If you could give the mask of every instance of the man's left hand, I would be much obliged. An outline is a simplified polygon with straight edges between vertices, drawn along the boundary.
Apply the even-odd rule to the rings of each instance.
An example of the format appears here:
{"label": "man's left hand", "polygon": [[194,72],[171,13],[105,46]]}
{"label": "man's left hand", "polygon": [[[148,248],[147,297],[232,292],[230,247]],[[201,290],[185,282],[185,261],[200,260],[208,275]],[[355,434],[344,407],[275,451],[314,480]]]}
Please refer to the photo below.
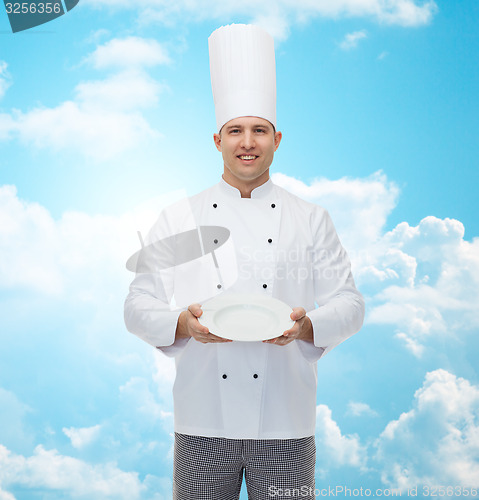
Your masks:
{"label": "man's left hand", "polygon": [[305,308],[300,307],[295,307],[290,316],[293,321],[295,322],[291,329],[285,331],[282,336],[272,339],[263,341],[263,342],[283,346],[288,344],[294,340],[298,339],[313,342],[313,330],[311,320],[306,314]]}

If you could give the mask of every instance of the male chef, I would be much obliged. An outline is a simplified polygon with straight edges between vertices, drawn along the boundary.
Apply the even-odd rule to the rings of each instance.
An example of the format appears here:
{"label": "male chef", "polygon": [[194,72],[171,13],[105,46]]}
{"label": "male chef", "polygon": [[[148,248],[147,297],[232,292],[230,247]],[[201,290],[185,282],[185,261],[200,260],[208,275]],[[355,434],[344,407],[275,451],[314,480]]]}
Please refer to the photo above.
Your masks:
{"label": "male chef", "polygon": [[[176,500],[237,500],[244,476],[249,499],[289,498],[292,491],[301,492],[301,498],[314,498],[315,428],[317,373],[316,363],[319,358],[360,329],[364,315],[364,302],[354,283],[347,254],[342,247],[328,213],[321,207],[302,200],[276,185],[270,180],[269,169],[283,136],[276,128],[276,92],[274,47],[272,38],[258,27],[250,25],[232,25],[219,28],[209,38],[210,68],[217,123],[214,142],[223,159],[223,174],[218,184],[163,211],[149,235],[149,242],[173,242],[176,265],[164,265],[158,273],[143,269],[132,282],[125,306],[125,319],[128,330],[175,359],[176,375],[174,386],[175,438],[173,495]],[[291,326],[271,340],[243,342],[224,339],[201,323],[203,301],[224,293],[240,293],[279,299],[291,308]],[[165,249],[164,243],[155,248]]]}

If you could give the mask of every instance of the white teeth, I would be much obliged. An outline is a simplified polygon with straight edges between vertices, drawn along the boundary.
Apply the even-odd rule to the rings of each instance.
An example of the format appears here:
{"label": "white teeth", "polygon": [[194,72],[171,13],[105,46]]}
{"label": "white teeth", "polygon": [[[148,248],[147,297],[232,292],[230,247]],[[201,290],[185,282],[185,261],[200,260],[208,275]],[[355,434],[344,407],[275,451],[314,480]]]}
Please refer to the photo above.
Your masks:
{"label": "white teeth", "polygon": [[245,160],[252,160],[256,158],[256,156],[252,155],[254,156],[240,156],[240,159]]}

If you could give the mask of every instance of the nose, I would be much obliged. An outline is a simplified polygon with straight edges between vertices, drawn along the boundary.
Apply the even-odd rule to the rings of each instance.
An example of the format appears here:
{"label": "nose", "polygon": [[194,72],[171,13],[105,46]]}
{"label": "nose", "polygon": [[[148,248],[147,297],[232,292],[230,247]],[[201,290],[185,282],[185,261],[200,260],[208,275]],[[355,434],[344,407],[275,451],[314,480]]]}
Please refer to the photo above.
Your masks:
{"label": "nose", "polygon": [[248,150],[254,148],[255,144],[254,136],[252,132],[247,130],[248,131],[245,131],[242,137],[242,141],[241,145],[244,149]]}

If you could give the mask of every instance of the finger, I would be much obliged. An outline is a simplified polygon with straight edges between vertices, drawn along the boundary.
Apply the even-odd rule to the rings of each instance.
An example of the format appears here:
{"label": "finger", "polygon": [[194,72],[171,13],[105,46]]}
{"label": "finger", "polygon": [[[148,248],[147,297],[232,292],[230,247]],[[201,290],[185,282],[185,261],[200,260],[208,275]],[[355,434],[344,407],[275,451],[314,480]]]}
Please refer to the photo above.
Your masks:
{"label": "finger", "polygon": [[204,335],[200,335],[198,339],[200,342],[205,343],[217,343],[232,342],[231,340],[216,336],[216,335],[209,333],[211,334]]}
{"label": "finger", "polygon": [[298,323],[298,321],[289,329],[285,331],[284,331],[282,336],[287,337],[293,337],[293,338],[299,335],[301,329],[302,323],[300,319]]}
{"label": "finger", "polygon": [[190,314],[188,319],[188,323],[189,327],[192,331],[200,333],[205,334],[209,333],[209,329],[198,321],[198,318],[202,316],[203,311],[201,310],[201,306],[198,304],[193,304],[188,307],[188,311]]}
{"label": "finger", "polygon": [[219,339],[220,340],[227,340],[222,337],[218,336],[211,332],[209,332],[208,335],[209,338],[217,340]]}
{"label": "finger", "polygon": [[197,318],[201,316],[203,312],[201,308],[201,305],[197,303],[193,304],[192,304],[188,307],[188,311]]}
{"label": "finger", "polygon": [[274,344],[275,342],[279,337],[274,338],[261,341],[264,343],[267,343]]}
{"label": "finger", "polygon": [[264,340],[263,342],[265,343],[269,343],[277,345],[284,345],[291,342],[295,338],[289,338],[284,336],[280,336],[273,339]]}
{"label": "finger", "polygon": [[290,315],[290,317],[293,321],[297,321],[302,318],[306,315],[306,312],[304,308],[302,307],[295,307]]}
{"label": "finger", "polygon": [[191,325],[191,330],[197,334],[200,335],[206,335],[210,333],[208,327],[201,325],[197,319],[196,318],[192,321],[194,321]]}
{"label": "finger", "polygon": [[213,342],[232,342],[232,340],[223,338],[210,333],[208,336],[211,340]]}
{"label": "finger", "polygon": [[295,339],[282,336],[279,337],[276,337],[276,338],[263,341],[265,343],[270,343],[275,345],[282,346],[286,345],[290,343]]}

